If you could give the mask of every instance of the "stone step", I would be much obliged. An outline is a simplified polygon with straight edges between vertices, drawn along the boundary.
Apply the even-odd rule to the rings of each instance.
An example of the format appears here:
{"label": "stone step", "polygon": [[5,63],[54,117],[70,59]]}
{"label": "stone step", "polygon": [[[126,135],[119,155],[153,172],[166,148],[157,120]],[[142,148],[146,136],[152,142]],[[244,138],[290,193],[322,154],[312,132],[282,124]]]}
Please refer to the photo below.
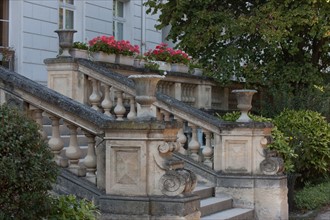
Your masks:
{"label": "stone step", "polygon": [[201,216],[206,216],[211,214],[216,213],[223,210],[230,209],[232,208],[232,199],[229,197],[209,197],[211,198],[202,199],[200,202],[200,206]]}
{"label": "stone step", "polygon": [[216,213],[206,216],[201,217],[201,220],[249,220],[254,219],[254,213],[253,209],[237,208],[232,208],[227,210],[226,210]]}
{"label": "stone step", "polygon": [[210,198],[208,197],[213,197],[214,195],[214,187],[205,186],[201,185],[197,185],[193,192],[193,194],[198,195],[201,199]]}

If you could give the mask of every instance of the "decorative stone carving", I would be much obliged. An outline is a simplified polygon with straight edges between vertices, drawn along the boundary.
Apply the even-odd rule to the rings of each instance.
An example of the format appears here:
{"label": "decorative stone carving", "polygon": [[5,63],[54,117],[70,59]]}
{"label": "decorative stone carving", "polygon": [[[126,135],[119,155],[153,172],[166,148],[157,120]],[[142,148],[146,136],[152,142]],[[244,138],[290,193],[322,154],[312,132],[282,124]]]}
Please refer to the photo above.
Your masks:
{"label": "decorative stone carving", "polygon": [[284,161],[282,158],[278,157],[276,157],[276,153],[275,151],[265,150],[266,158],[266,159],[261,162],[260,165],[260,169],[263,174],[268,175],[272,175],[281,174],[284,170]]}
{"label": "decorative stone carving", "polygon": [[161,191],[164,195],[171,196],[175,196],[179,195],[183,193],[190,193],[195,188],[197,180],[196,176],[191,171],[184,169],[179,169],[177,170],[169,170],[160,178],[159,182],[159,186]]}
{"label": "decorative stone carving", "polygon": [[178,143],[169,142],[165,142],[161,145],[159,145],[158,149],[160,153],[164,154],[169,153],[175,151],[177,147],[176,144]]}

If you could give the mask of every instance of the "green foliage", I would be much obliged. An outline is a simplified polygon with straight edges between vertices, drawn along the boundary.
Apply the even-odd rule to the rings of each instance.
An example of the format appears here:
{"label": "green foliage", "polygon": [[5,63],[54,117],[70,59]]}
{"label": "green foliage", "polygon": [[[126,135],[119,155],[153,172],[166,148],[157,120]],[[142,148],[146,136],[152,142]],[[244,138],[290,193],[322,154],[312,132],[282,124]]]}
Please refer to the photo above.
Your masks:
{"label": "green foliage", "polygon": [[83,42],[74,42],[73,44],[73,48],[84,50],[88,50],[88,46],[87,43]]}
{"label": "green foliage", "polygon": [[144,68],[148,69],[153,70],[159,71],[159,66],[160,68],[159,64],[158,64],[154,62],[146,62],[144,66]]}
{"label": "green foliage", "polygon": [[[251,82],[267,84],[281,81],[300,82],[303,78],[305,82],[318,80],[315,75],[321,76],[320,71],[324,71],[329,64],[330,58],[328,54],[330,37],[330,18],[329,14],[330,4],[324,0],[305,0],[301,1],[287,0],[256,1],[250,2],[230,0],[225,1],[209,0],[202,1],[198,0],[171,0],[167,1],[149,0],[146,3],[151,13],[161,12],[158,28],[162,28],[168,25],[172,25],[168,38],[178,41],[179,46],[192,56],[209,65],[215,72],[217,78],[221,77],[230,78],[234,72],[238,76],[244,76]],[[241,65],[242,61],[246,65]],[[221,72],[221,76],[217,73]]]}
{"label": "green foliage", "polygon": [[97,209],[95,205],[93,203],[83,199],[84,200],[78,200],[75,196],[71,195],[66,196],[52,197],[51,207],[52,205],[52,207],[48,216],[47,215],[47,219],[52,220],[59,220],[57,219],[66,220],[95,220],[97,215],[99,214]]}
{"label": "green foliage", "polygon": [[321,207],[326,205],[330,205],[330,180],[328,180],[328,182],[321,183],[316,185],[309,185],[305,186],[302,190],[296,192],[294,197],[295,203],[297,208],[303,210],[312,210],[321,208]]}
{"label": "green foliage", "polygon": [[[294,151],[293,148],[290,147],[288,143],[288,139],[283,133],[275,124],[274,126],[271,133],[271,134],[274,140],[268,147],[270,148],[268,149],[275,150],[284,160],[285,164],[284,164],[286,173],[287,172],[293,172],[294,170],[294,161],[296,157],[297,159],[297,155]],[[222,120],[235,122],[239,117],[241,112],[233,112],[231,113],[227,113],[223,116],[219,116]],[[250,114],[249,115],[253,121],[260,122],[268,122],[275,123],[272,119]]]}
{"label": "green foliage", "polygon": [[49,198],[46,192],[52,188],[52,183],[55,182],[57,174],[57,167],[52,159],[53,157],[47,145],[41,138],[38,132],[38,126],[35,122],[28,118],[16,109],[12,109],[4,105],[0,107],[0,199],[0,217],[4,219],[36,219],[45,214],[49,208]]}
{"label": "green foliage", "polygon": [[[258,112],[258,114],[265,115],[269,117],[274,117],[279,114],[285,109],[291,109],[296,110],[307,109],[321,113],[330,123],[330,84],[323,86],[319,86],[313,85],[308,88],[295,88],[297,89],[290,88],[284,85],[281,86],[280,89],[276,88],[269,88],[263,91],[264,97],[260,104],[261,108]],[[275,104],[269,104],[273,102]]]}
{"label": "green foliage", "polygon": [[[267,89],[270,100],[276,98],[278,93],[289,94],[289,99],[282,99],[278,97],[281,105],[281,100],[287,100],[289,105],[300,104],[305,104],[304,109],[311,107],[306,101],[300,103],[300,98],[304,97],[314,85],[318,87],[327,86],[330,62],[330,2],[326,0],[273,0],[265,1],[209,0],[170,0],[166,1],[148,0],[145,4],[148,8],[148,13],[160,13],[158,29],[171,25],[168,39],[178,43],[178,47],[200,62],[209,69],[209,74],[223,83],[231,83],[232,76],[245,77],[248,87],[255,88],[261,87]],[[278,112],[268,112],[273,116],[286,107],[273,102],[278,107]],[[322,96],[311,96],[315,98],[324,100]],[[328,95],[325,102],[329,103],[330,95]],[[329,104],[325,110],[329,114]],[[295,96],[301,97],[296,100]]]}
{"label": "green foliage", "polygon": [[280,131],[281,130],[289,139],[289,145],[299,157],[294,162],[295,171],[302,174],[302,181],[311,180],[329,174],[330,168],[330,124],[318,113],[313,111],[307,110],[293,111],[295,110],[284,110],[281,114],[274,118],[274,122]]}

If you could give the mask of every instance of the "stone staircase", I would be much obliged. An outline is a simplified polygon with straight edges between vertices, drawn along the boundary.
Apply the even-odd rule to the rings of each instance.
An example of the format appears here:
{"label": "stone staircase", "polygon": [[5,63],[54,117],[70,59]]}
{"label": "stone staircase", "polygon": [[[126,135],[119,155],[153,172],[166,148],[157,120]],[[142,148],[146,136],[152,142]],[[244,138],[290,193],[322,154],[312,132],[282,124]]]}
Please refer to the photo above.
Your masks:
{"label": "stone staircase", "polygon": [[199,183],[195,189],[193,193],[201,198],[200,204],[201,218],[203,220],[235,220],[233,219],[242,220],[249,220],[254,218],[254,213],[253,209],[237,208],[233,208],[232,198],[228,197],[214,197],[214,191],[215,191],[214,187],[210,187],[203,184]]}
{"label": "stone staircase", "polygon": [[[221,197],[215,197],[215,188],[207,185],[207,183],[201,180],[196,187],[193,193],[200,197],[200,202],[201,220],[221,220],[230,219],[245,220],[253,219],[253,214],[254,214],[252,209],[234,208],[233,205],[232,198],[223,196]],[[70,131],[67,127],[61,120],[59,129],[64,146],[60,156],[65,156],[65,149],[69,146],[70,138]],[[87,140],[83,133],[79,129],[78,131],[77,140],[81,150],[82,150],[82,155],[80,163],[82,163],[84,158],[87,153]],[[51,133],[52,127],[51,122],[47,117],[43,117],[43,130],[47,133],[48,139],[51,138]]]}

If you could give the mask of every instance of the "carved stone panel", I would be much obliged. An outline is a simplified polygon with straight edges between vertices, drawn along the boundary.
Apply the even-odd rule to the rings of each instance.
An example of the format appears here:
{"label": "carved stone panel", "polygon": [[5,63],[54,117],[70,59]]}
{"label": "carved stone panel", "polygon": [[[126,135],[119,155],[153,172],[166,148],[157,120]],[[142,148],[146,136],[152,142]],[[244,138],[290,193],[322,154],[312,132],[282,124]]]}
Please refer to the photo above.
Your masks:
{"label": "carved stone panel", "polygon": [[109,194],[134,195],[144,195],[146,191],[145,184],[145,166],[146,168],[145,154],[143,148],[140,146],[116,146],[112,145],[107,147],[106,156],[106,174],[107,172],[106,181],[106,192]]}
{"label": "carved stone panel", "polygon": [[72,98],[71,86],[72,82],[69,74],[65,74],[65,73],[63,74],[50,74],[49,78],[48,87],[62,94],[71,98]]}
{"label": "carved stone panel", "polygon": [[250,171],[251,162],[250,158],[251,156],[249,150],[250,152],[249,141],[247,140],[226,140],[225,143],[225,159],[225,172],[241,173],[245,173]]}

